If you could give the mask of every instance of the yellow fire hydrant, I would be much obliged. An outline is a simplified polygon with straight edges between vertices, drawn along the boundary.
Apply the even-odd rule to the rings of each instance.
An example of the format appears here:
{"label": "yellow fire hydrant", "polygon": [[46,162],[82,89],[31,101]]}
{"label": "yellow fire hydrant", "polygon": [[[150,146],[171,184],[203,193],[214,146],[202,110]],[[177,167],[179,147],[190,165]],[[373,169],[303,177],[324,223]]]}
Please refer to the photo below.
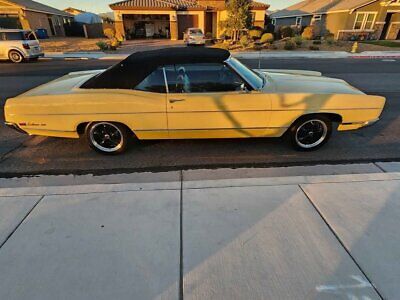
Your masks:
{"label": "yellow fire hydrant", "polygon": [[353,44],[352,48],[351,53],[357,53],[358,51],[358,42],[357,41]]}

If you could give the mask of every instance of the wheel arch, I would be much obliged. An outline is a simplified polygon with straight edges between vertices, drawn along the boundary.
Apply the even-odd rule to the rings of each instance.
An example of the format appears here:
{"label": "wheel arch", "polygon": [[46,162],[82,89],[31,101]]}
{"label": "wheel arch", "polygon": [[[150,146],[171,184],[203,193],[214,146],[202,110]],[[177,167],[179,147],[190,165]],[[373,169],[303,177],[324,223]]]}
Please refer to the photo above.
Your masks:
{"label": "wheel arch", "polygon": [[336,123],[341,123],[343,122],[343,118],[340,114],[336,113],[330,113],[323,112],[319,113],[310,113],[302,115],[292,122],[289,128],[293,126],[293,125],[302,120],[307,119],[312,117],[323,116],[328,118],[331,122]]}
{"label": "wheel arch", "polygon": [[333,123],[337,123],[339,124],[343,122],[343,118],[340,114],[336,113],[330,113],[323,112],[319,113],[308,113],[300,116],[291,123],[284,133],[283,136],[287,135],[290,132],[294,125],[295,125],[305,119],[318,116],[322,116],[326,117]]}
{"label": "wheel arch", "polygon": [[25,60],[26,56],[25,54],[21,49],[14,47],[10,48],[9,47],[7,54],[8,58],[9,56],[11,51],[15,51],[18,52]]}
{"label": "wheel arch", "polygon": [[79,123],[76,127],[76,130],[79,136],[83,136],[81,135],[85,134],[86,130],[90,124],[94,123],[95,122],[108,122],[118,124],[125,127],[128,131],[130,133],[136,138],[136,134],[135,133],[130,127],[125,124],[121,122],[111,121],[106,120],[103,120],[99,121],[88,121]]}

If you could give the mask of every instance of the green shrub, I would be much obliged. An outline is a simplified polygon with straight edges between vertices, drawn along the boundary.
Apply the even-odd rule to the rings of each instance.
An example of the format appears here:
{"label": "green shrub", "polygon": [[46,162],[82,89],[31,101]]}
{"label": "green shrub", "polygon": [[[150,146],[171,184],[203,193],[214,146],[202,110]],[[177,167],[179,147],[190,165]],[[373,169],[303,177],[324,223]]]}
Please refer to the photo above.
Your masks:
{"label": "green shrub", "polygon": [[262,34],[262,30],[258,29],[253,29],[249,30],[249,35],[251,39],[255,40],[260,39],[260,38]]}
{"label": "green shrub", "polygon": [[109,47],[107,43],[103,41],[100,41],[96,43],[96,44],[101,51],[105,51],[108,50]]}
{"label": "green shrub", "polygon": [[309,48],[309,50],[316,51],[320,50],[321,49],[317,46],[310,45]]}
{"label": "green shrub", "polygon": [[292,40],[288,40],[285,42],[284,49],[287,50],[293,50],[297,47],[295,42]]}
{"label": "green shrub", "polygon": [[306,40],[312,40],[314,37],[314,28],[311,26],[309,26],[305,28],[302,34],[302,38]]}
{"label": "green shrub", "polygon": [[298,35],[299,36],[295,36],[293,39],[294,42],[296,43],[297,47],[301,47],[303,43],[303,39],[302,37]]}
{"label": "green shrub", "polygon": [[264,33],[261,37],[260,41],[262,42],[260,43],[272,43],[274,41],[274,37],[272,33]]}
{"label": "green shrub", "polygon": [[292,28],[289,26],[284,26],[280,28],[280,34],[281,38],[284,38],[293,37],[295,33],[294,32],[293,28]]}
{"label": "green shrub", "polygon": [[321,40],[314,40],[313,43],[313,45],[321,45],[322,44]]}
{"label": "green shrub", "polygon": [[243,48],[249,47],[248,46],[250,42],[249,39],[247,35],[243,35],[242,37],[241,35],[239,42],[242,47]]}
{"label": "green shrub", "polygon": [[213,34],[211,32],[207,32],[205,35],[205,38],[208,39],[212,39],[213,38]]}
{"label": "green shrub", "polygon": [[331,46],[332,44],[333,46],[335,42],[334,38],[328,37],[330,38],[326,38],[326,43]]}

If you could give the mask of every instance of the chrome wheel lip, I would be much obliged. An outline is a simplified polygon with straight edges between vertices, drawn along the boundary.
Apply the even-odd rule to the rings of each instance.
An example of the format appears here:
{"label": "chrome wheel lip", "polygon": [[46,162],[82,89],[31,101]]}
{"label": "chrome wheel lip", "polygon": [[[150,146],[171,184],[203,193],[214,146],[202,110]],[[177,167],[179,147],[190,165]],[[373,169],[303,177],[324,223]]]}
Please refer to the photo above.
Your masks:
{"label": "chrome wheel lip", "polygon": [[[301,124],[297,129],[295,135],[296,144],[302,148],[306,149],[310,149],[318,146],[322,144],[325,140],[328,134],[328,128],[327,124],[323,121],[319,119],[310,119]],[[305,144],[300,141],[298,135],[301,128],[305,125],[313,122],[315,122],[321,124],[323,129],[323,133],[321,137],[315,142],[311,144]]]}
{"label": "chrome wheel lip", "polygon": [[[90,140],[94,147],[98,149],[103,152],[110,153],[116,152],[117,151],[122,148],[124,141],[124,137],[120,129],[115,125],[109,122],[99,122],[95,124],[90,128],[89,136]],[[99,142],[95,140],[94,133],[94,129],[95,129],[100,126],[109,126],[115,129],[119,134],[121,138],[121,139],[117,146],[111,148],[105,147],[99,144]]]}

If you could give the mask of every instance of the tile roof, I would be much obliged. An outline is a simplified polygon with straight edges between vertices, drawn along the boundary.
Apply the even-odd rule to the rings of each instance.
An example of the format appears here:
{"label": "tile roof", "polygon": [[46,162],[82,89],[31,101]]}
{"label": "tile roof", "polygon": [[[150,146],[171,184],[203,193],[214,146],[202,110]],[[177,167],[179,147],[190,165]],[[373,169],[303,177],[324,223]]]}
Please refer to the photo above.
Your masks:
{"label": "tile roof", "polygon": [[[113,9],[121,9],[129,7],[146,8],[160,8],[183,9],[207,9],[207,7],[200,4],[195,0],[126,0],[115,3],[109,5]],[[262,2],[251,1],[251,8],[259,8],[266,9],[270,6]]]}
{"label": "tile roof", "polygon": [[38,2],[30,0],[7,0],[8,2],[13,3],[26,9],[27,10],[39,11],[44,12],[50,14],[63,16],[72,17],[74,16],[68,13],[57,9]]}
{"label": "tile roof", "polygon": [[250,6],[252,8],[261,8],[266,10],[267,9],[270,7],[268,4],[260,2],[255,1],[251,1]]}
{"label": "tile roof", "polygon": [[349,10],[353,9],[366,4],[374,1],[372,0],[305,0],[281,10],[278,11],[270,15],[272,18],[276,18],[290,16],[306,15],[318,13],[324,13],[332,11]]}
{"label": "tile roof", "polygon": [[114,9],[129,7],[152,8],[165,8],[177,9],[200,8],[206,8],[199,5],[196,1],[188,0],[126,0],[111,4],[110,5],[111,8]]}

